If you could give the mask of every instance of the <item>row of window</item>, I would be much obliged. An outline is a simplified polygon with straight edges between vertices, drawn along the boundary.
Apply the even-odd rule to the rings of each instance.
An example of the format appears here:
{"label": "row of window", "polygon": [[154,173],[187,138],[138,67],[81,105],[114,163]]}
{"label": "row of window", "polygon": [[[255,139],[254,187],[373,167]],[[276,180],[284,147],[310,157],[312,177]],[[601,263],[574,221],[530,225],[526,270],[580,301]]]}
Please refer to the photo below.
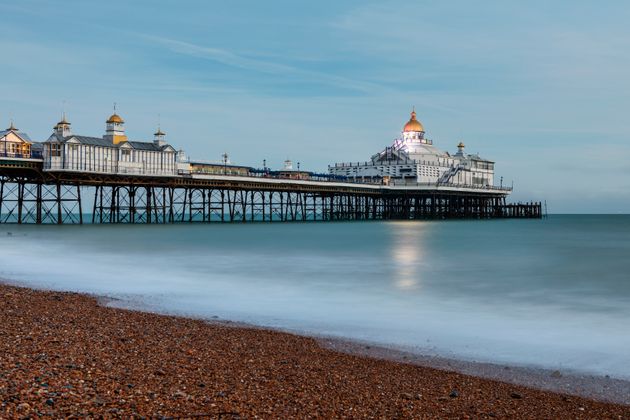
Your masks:
{"label": "row of window", "polygon": [[472,166],[474,168],[489,170],[493,170],[494,168],[494,163],[481,161],[473,161]]}
{"label": "row of window", "polygon": [[0,152],[16,154],[19,153],[30,153],[31,149],[31,146],[27,144],[11,142],[0,142]]}

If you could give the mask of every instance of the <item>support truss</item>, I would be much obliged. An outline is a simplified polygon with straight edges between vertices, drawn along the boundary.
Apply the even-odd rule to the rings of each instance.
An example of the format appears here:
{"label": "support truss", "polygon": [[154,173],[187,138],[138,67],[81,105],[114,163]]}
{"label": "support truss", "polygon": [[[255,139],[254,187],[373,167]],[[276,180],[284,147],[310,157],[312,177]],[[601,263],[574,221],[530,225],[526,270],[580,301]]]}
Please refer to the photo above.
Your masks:
{"label": "support truss", "polygon": [[146,224],[228,222],[329,221],[436,219],[450,219],[455,218],[482,219],[507,217],[542,218],[541,203],[505,204],[505,197],[470,193],[448,193],[418,192],[396,193],[309,191],[206,186],[177,186],[106,183],[83,187],[78,184],[46,181],[38,178],[2,176],[0,178],[0,223],[63,224],[83,224],[82,187],[94,193],[89,222],[97,224],[115,223]]}

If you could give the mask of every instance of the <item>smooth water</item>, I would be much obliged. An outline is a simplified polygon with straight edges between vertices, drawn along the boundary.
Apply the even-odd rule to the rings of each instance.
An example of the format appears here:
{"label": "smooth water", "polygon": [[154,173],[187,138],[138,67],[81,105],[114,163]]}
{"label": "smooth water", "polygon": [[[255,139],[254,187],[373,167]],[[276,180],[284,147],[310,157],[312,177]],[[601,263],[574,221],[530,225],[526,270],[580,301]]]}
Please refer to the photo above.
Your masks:
{"label": "smooth water", "polygon": [[137,226],[0,226],[0,277],[39,287],[96,293],[140,301],[158,310],[202,317],[214,316],[261,325],[364,340],[410,349],[417,352],[473,360],[573,370],[630,379],[630,216],[552,216],[545,220],[359,222]]}

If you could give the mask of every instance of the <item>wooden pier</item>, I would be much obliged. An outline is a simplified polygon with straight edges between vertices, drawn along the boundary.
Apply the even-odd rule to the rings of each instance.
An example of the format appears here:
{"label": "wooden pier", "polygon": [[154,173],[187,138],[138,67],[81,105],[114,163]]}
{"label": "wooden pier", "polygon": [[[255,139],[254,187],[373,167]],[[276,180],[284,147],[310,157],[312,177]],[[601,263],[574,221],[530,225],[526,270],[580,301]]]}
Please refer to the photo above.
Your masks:
{"label": "wooden pier", "polygon": [[0,161],[0,223],[36,224],[128,223],[153,224],[207,222],[269,222],[292,221],[464,219],[519,218],[539,218],[543,216],[541,203],[508,204],[505,199],[511,190],[507,188],[428,184],[394,185],[366,184],[325,180],[286,179],[221,175],[180,175],[156,177],[137,175],[119,175],[77,172],[44,172],[36,162],[13,160]]}

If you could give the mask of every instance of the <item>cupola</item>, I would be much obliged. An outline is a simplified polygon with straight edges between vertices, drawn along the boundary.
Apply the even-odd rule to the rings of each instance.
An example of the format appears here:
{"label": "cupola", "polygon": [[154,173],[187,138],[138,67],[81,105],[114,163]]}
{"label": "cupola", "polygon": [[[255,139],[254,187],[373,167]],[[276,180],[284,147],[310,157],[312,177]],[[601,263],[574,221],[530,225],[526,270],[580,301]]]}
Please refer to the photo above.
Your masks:
{"label": "cupola", "polygon": [[104,135],[104,139],[112,141],[112,143],[116,145],[127,141],[127,137],[125,134],[124,121],[116,112],[116,107],[114,104],[114,113],[107,119],[106,124],[106,134]]}
{"label": "cupola", "polygon": [[409,121],[404,125],[402,135],[402,139],[407,143],[429,143],[424,138],[425,133],[424,128],[421,122],[417,120],[416,116],[415,107],[411,112]]}
{"label": "cupola", "polygon": [[71,124],[67,121],[65,113],[65,111],[62,116],[62,119],[54,126],[54,130],[56,134],[62,137],[66,137],[70,135],[71,133],[70,126]]}
{"label": "cupola", "polygon": [[465,145],[461,140],[457,146],[458,151],[457,154],[459,156],[463,156],[464,154]]}
{"label": "cupola", "polygon": [[411,113],[410,119],[405,125],[403,128],[403,132],[423,132],[425,131],[423,126],[422,123],[417,120],[416,115],[415,108]]}
{"label": "cupola", "polygon": [[154,134],[154,144],[160,147],[166,145],[165,137],[166,133],[162,132],[162,131],[159,126],[157,130]]}

